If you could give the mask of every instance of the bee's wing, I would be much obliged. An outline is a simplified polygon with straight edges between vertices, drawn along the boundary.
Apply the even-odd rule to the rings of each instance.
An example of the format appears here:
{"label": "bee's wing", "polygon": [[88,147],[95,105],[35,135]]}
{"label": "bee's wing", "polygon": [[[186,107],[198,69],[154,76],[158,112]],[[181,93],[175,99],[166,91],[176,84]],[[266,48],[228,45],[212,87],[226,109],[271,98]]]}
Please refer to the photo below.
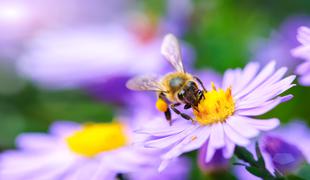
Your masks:
{"label": "bee's wing", "polygon": [[158,79],[160,79],[156,76],[152,75],[147,75],[143,76],[137,76],[127,81],[126,86],[128,88],[132,90],[150,91],[166,91],[164,87],[161,84]]}
{"label": "bee's wing", "polygon": [[177,38],[172,34],[167,34],[164,38],[161,48],[161,52],[163,56],[167,59],[178,72],[182,72],[185,73],[185,72],[182,61],[181,52],[179,44]]}

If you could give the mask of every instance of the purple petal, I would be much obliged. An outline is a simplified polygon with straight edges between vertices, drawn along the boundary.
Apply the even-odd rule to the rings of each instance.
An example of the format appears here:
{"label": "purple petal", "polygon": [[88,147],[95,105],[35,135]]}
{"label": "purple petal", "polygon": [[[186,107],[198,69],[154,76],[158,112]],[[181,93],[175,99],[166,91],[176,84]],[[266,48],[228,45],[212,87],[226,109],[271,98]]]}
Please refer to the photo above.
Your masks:
{"label": "purple petal", "polygon": [[302,26],[302,28],[301,26],[298,30],[298,33],[297,38],[299,42],[305,45],[306,45],[310,44],[310,29],[307,27]]}
{"label": "purple petal", "polygon": [[142,169],[139,171],[128,174],[128,179],[139,180],[170,180],[174,179],[179,180],[185,180],[189,178],[188,176],[190,172],[191,168],[190,166],[191,164],[188,158],[178,158],[174,159],[169,162],[165,169],[160,172],[155,168],[151,167],[146,167]]}
{"label": "purple petal", "polygon": [[259,64],[254,62],[252,62],[247,65],[246,66],[244,69],[240,80],[238,80],[238,81],[234,87],[233,93],[234,95],[238,93],[253,79],[257,72],[259,68]]}
{"label": "purple petal", "polygon": [[274,72],[275,68],[275,61],[273,61],[271,62],[262,69],[260,73],[256,76],[254,80],[249,83],[249,85],[239,93],[235,95],[235,98],[238,99],[244,96],[260,85],[263,82]]}
{"label": "purple petal", "polygon": [[81,125],[75,122],[67,121],[55,121],[57,122],[52,122],[54,123],[50,126],[49,131],[50,133],[59,137],[65,137],[72,134],[74,132],[80,129],[81,127]]}
{"label": "purple petal", "polygon": [[302,75],[307,73],[310,72],[310,62],[305,62],[301,64],[297,67],[295,73],[296,71],[296,74]]}
{"label": "purple petal", "polygon": [[196,149],[197,149],[202,146],[202,145],[206,140],[209,136],[210,133],[209,128],[203,127],[201,127],[194,132],[190,134],[183,140],[178,144],[175,146],[162,156],[163,159],[171,159],[176,157],[182,154],[182,153]]}
{"label": "purple petal", "polygon": [[235,145],[227,136],[226,134],[225,137],[225,141],[226,145],[223,150],[223,155],[225,158],[229,158],[232,157],[233,153],[234,153]]}
{"label": "purple petal", "polygon": [[234,70],[233,70],[230,69],[226,71],[223,76],[222,88],[224,88],[224,89],[232,85],[234,81],[235,75]]}
{"label": "purple petal", "polygon": [[285,174],[285,173],[289,173],[295,171],[301,164],[305,162],[305,158],[303,154],[298,147],[293,144],[288,143],[279,137],[268,136],[264,138],[263,146],[264,144],[264,150],[271,156],[273,165],[281,172]]}
{"label": "purple petal", "polygon": [[222,84],[222,88],[225,89],[229,87],[230,86],[234,85],[236,81],[241,78],[241,73],[242,73],[241,69],[230,69],[225,72]]}
{"label": "purple petal", "polygon": [[202,127],[196,130],[198,131],[196,132],[195,133],[196,138],[190,143],[183,148],[184,152],[188,152],[199,148],[207,141],[210,135],[210,127],[206,126],[204,127]]}
{"label": "purple petal", "polygon": [[239,102],[237,104],[237,109],[248,108],[255,107],[259,106],[266,101],[267,101],[282,93],[288,89],[296,85],[290,83],[292,83],[292,82],[295,78],[294,74],[293,76],[290,76],[276,83],[271,86],[261,89],[256,90],[254,91]]}
{"label": "purple petal", "polygon": [[241,121],[245,121],[243,122],[247,123],[255,128],[259,130],[265,131],[273,129],[277,127],[280,123],[278,119],[274,118],[264,120],[260,119],[256,119],[242,116],[234,115]]}
{"label": "purple petal", "polygon": [[145,143],[145,147],[160,148],[164,148],[169,146],[180,141],[195,129],[198,127],[196,126],[192,126],[183,131],[181,133],[166,137],[153,140],[150,140]]}
{"label": "purple petal", "polygon": [[303,85],[308,86],[310,85],[310,73],[309,73],[305,75],[300,77],[299,79],[299,83]]}
{"label": "purple petal", "polygon": [[270,77],[261,85],[257,88],[265,89],[264,88],[268,87],[273,84],[280,80],[285,74],[286,73],[288,68],[284,67],[283,67],[279,69]]}
{"label": "purple petal", "polygon": [[309,57],[310,46],[308,45],[304,45],[306,46],[300,46],[292,50],[292,55],[295,57],[304,59],[308,61],[310,60]]}
{"label": "purple petal", "polygon": [[170,164],[172,160],[170,159],[166,160],[163,160],[160,165],[158,169],[158,171],[161,173],[165,168],[166,170],[166,167]]}
{"label": "purple petal", "polygon": [[206,163],[205,160],[207,149],[206,145],[205,147],[204,145],[203,147],[199,149],[198,156],[198,164],[201,170],[205,172],[209,172],[223,170],[227,170],[229,164],[229,160],[223,157],[222,153],[222,149],[217,149],[212,159],[209,163]]}
{"label": "purple petal", "polygon": [[245,146],[249,144],[250,142],[249,140],[242,136],[238,133],[231,127],[227,124],[225,124],[227,123],[223,124],[224,130],[226,137],[230,139],[233,142],[238,145]]}
{"label": "purple petal", "polygon": [[260,106],[259,107],[243,109],[239,110],[236,112],[238,115],[249,116],[256,116],[264,114],[269,111],[271,110],[278,105],[283,102],[285,102],[289,100],[294,97],[291,95],[286,95],[288,96],[281,97],[277,97],[277,98],[266,102]]}
{"label": "purple petal", "polygon": [[211,145],[210,147],[208,140],[205,145],[207,146],[207,148],[205,160],[206,163],[210,162],[213,157],[213,156],[215,153],[216,149],[214,149]]}
{"label": "purple petal", "polygon": [[71,156],[65,153],[61,152],[53,151],[50,153],[28,153],[28,156],[26,153],[13,151],[15,152],[4,153],[1,157],[1,162],[0,177],[8,177],[4,179],[18,179],[18,177],[25,179],[32,179],[36,178],[41,179],[40,176],[57,176],[51,179],[55,179],[65,171],[73,164],[75,159]]}
{"label": "purple petal", "polygon": [[42,133],[23,133],[25,134],[20,134],[16,139],[16,144],[18,148],[29,150],[49,150],[57,148],[57,147],[59,144],[59,139],[55,137]]}
{"label": "purple petal", "polygon": [[147,134],[154,136],[167,136],[176,134],[181,132],[185,130],[188,126],[184,125],[178,125],[174,124],[173,126],[168,126],[161,128],[149,128],[151,129],[144,128],[135,131],[136,133]]}
{"label": "purple petal", "polygon": [[259,131],[254,128],[243,121],[241,121],[237,118],[233,116],[231,116],[226,122],[228,125],[241,135],[247,138],[251,138],[257,136],[259,133]]}
{"label": "purple petal", "polygon": [[216,149],[223,147],[225,145],[224,138],[224,131],[221,123],[216,123],[211,126],[211,130],[209,143],[208,146],[211,146]]}

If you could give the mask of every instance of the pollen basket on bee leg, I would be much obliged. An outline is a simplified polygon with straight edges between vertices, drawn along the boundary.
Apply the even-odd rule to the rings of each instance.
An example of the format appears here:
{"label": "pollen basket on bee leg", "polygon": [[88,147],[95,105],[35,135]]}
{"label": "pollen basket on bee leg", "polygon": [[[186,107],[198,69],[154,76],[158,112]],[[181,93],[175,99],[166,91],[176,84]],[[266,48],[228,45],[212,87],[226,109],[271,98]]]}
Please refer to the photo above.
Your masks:
{"label": "pollen basket on bee leg", "polygon": [[156,108],[161,112],[166,112],[168,108],[168,105],[163,99],[159,98],[156,102]]}

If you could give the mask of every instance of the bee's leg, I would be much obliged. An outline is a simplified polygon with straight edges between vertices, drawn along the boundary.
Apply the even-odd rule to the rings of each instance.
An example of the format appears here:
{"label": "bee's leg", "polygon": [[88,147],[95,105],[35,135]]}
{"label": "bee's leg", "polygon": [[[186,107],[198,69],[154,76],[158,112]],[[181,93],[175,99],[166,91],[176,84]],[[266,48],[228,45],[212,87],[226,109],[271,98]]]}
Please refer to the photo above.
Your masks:
{"label": "bee's leg", "polygon": [[185,104],[184,107],[184,109],[188,109],[192,107],[191,104]]}
{"label": "bee's leg", "polygon": [[158,98],[160,98],[166,101],[166,97],[164,93],[162,91],[160,94],[159,92]]}
{"label": "bee's leg", "polygon": [[198,97],[199,95],[199,101],[202,100],[203,97],[205,100],[205,97],[202,91],[199,91]]}
{"label": "bee's leg", "polygon": [[172,125],[171,114],[170,108],[168,108],[167,111],[164,112],[166,120],[169,122],[170,126]]}
{"label": "bee's leg", "polygon": [[[171,116],[171,112],[169,106],[164,112],[166,120],[168,121],[170,125],[172,125]],[[166,98],[166,97],[164,93],[160,93],[158,97],[158,98],[163,100],[164,101],[168,104]]]}
{"label": "bee's leg", "polygon": [[201,78],[199,78],[196,76],[194,76],[195,80],[197,80],[200,85],[203,89],[205,91],[207,91],[203,83],[200,79]]}
{"label": "bee's leg", "polygon": [[190,121],[194,122],[194,118],[193,120],[192,117],[186,114],[179,111],[176,107],[177,106],[181,105],[181,103],[174,103],[176,104],[171,104],[170,107],[175,113],[179,115],[183,118],[187,120],[192,120]]}

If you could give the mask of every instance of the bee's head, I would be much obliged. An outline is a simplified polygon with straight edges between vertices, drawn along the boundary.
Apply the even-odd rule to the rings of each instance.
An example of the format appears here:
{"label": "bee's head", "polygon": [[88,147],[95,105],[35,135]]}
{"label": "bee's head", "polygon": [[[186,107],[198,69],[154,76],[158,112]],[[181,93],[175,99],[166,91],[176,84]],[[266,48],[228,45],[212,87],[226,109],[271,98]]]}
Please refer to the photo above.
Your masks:
{"label": "bee's head", "polygon": [[187,81],[183,87],[180,90],[177,94],[178,100],[186,104],[189,104],[194,105],[198,104],[199,98],[199,93],[200,91],[196,82],[192,81]]}

